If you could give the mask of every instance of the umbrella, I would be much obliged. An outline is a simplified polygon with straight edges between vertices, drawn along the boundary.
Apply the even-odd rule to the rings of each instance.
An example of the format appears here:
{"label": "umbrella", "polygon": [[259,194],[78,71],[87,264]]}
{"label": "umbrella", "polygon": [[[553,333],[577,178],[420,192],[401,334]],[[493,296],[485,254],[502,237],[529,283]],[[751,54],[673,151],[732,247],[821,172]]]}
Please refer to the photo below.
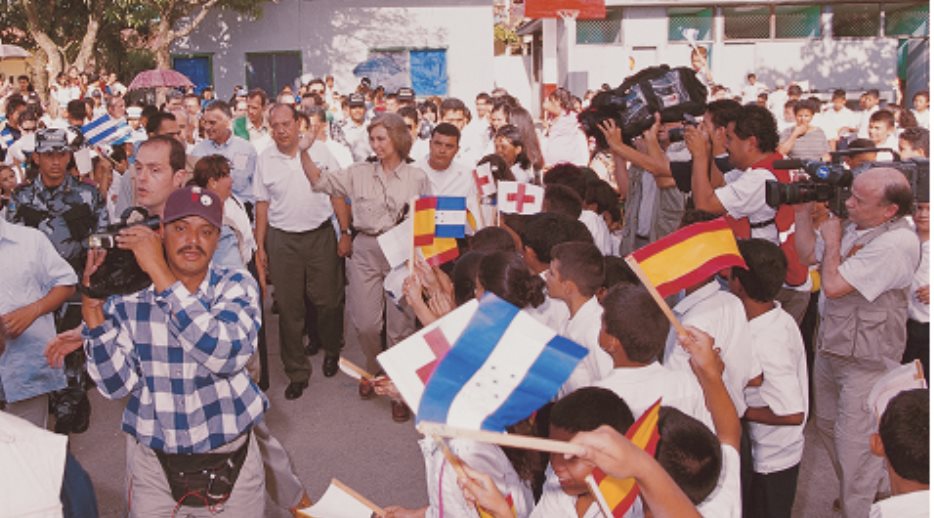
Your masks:
{"label": "umbrella", "polygon": [[352,71],[354,75],[358,77],[369,76],[392,76],[404,71],[404,67],[395,60],[389,56],[382,55],[367,60],[357,65]]}
{"label": "umbrella", "polygon": [[146,88],[165,87],[173,87],[180,88],[189,87],[195,85],[183,74],[175,70],[155,69],[141,72],[134,78],[128,87],[128,90],[133,90]]}
{"label": "umbrella", "polygon": [[0,44],[0,59],[19,58],[25,58],[29,57],[29,52],[21,47],[15,45],[7,44]]}

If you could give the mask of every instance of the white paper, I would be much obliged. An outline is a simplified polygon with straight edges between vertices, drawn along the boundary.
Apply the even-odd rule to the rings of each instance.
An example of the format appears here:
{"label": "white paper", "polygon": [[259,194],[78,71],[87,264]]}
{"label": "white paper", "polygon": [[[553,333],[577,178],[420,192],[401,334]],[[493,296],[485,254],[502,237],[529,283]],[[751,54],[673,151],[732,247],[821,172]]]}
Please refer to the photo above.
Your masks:
{"label": "white paper", "polygon": [[919,388],[927,388],[921,365],[917,359],[912,362],[899,366],[891,370],[876,382],[869,393],[868,404],[872,410],[877,424],[891,399],[903,391]]}
{"label": "white paper", "polygon": [[90,174],[93,168],[92,161],[90,154],[90,149],[85,147],[80,149],[74,153],[74,159],[78,170],[81,175],[85,175]]}
{"label": "white paper", "polygon": [[402,305],[404,298],[403,284],[408,275],[408,268],[404,263],[392,269],[385,277],[383,285],[384,289],[389,295],[393,302],[397,305]]}
{"label": "white paper", "polygon": [[314,518],[371,518],[373,511],[364,504],[334,484],[333,480],[324,494],[313,506],[298,510],[305,515]]}
{"label": "white paper", "polygon": [[409,258],[413,244],[411,219],[407,219],[376,238],[378,243],[390,267],[393,268],[405,263]]}

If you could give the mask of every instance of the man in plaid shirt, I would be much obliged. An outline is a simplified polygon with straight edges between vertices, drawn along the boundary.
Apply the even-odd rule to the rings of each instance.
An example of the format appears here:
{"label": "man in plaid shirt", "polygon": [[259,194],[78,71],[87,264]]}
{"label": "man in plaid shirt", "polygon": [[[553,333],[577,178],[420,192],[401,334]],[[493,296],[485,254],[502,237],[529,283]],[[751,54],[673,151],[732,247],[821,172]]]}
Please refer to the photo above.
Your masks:
{"label": "man in plaid shirt", "polygon": [[[88,370],[103,396],[113,399],[129,396],[121,427],[127,434],[127,473],[130,516],[168,516],[179,510],[179,515],[208,516],[219,509],[204,499],[173,496],[162,462],[197,460],[198,454],[224,454],[243,463],[232,475],[233,488],[222,506],[235,516],[262,516],[264,512],[264,478],[261,457],[254,438],[247,432],[262,419],[269,402],[248,375],[245,366],[256,345],[260,321],[257,284],[246,271],[211,267],[210,260],[216,248],[222,223],[222,204],[217,196],[194,186],[172,192],[165,205],[161,234],[140,225],[121,230],[116,239],[117,247],[132,251],[140,267],[151,277],[153,285],[134,294],[110,297],[106,302],[84,296],[82,307]],[[91,250],[84,276],[84,286],[103,261],[104,250]],[[208,486],[207,494],[218,488]]]}

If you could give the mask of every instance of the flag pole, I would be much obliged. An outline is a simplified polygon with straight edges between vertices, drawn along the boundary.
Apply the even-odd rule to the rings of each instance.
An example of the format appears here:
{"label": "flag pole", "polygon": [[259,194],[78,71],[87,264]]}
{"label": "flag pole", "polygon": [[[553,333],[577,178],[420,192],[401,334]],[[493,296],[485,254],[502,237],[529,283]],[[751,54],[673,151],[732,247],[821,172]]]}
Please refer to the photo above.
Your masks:
{"label": "flag pole", "polygon": [[567,442],[510,434],[458,428],[439,423],[427,422],[422,422],[417,425],[418,431],[423,434],[444,437],[454,437],[524,449],[581,456],[585,453],[584,447]]}
{"label": "flag pole", "polygon": [[443,437],[436,435],[432,435],[433,440],[435,441],[447,461],[452,467],[458,476],[464,479],[469,479],[463,468],[463,461],[454,455],[450,449],[446,441]]}
{"label": "flag pole", "polygon": [[598,504],[598,506],[605,518],[614,518],[613,512],[605,498],[599,489],[599,487],[592,473],[591,473],[586,476],[585,480],[588,486],[588,489],[594,499]]}
{"label": "flag pole", "polygon": [[414,275],[415,271],[416,249],[415,242],[414,242],[416,234],[415,209],[415,205],[418,199],[417,195],[411,199],[409,205],[409,213],[410,223],[412,227],[412,236],[410,244],[409,275]]}
{"label": "flag pole", "polygon": [[625,262],[629,265],[644,285],[676,331],[679,336],[686,335],[686,331],[683,325],[677,319],[672,310],[653,284],[650,281],[636,259],[630,254],[625,258]]}
{"label": "flag pole", "polygon": [[339,366],[343,367],[352,372],[369,381],[373,381],[374,376],[362,368],[352,362],[348,360],[343,357],[340,357],[339,362]]}
{"label": "flag pole", "polygon": [[385,511],[371,501],[337,479],[332,479],[331,483],[351,496],[367,507],[377,515],[381,517],[385,515]]}
{"label": "flag pole", "polygon": [[478,216],[481,229],[486,227],[485,218],[483,214],[484,211],[483,206],[483,198],[482,194],[478,192],[477,194],[478,212]]}

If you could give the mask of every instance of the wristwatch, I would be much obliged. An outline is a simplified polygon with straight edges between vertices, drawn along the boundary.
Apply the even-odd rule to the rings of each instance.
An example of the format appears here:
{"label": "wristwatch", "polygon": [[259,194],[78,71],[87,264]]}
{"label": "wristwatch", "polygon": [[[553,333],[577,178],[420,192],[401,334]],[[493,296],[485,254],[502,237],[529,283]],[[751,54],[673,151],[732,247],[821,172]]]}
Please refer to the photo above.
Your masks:
{"label": "wristwatch", "polygon": [[353,232],[351,228],[346,228],[348,229],[341,229],[339,234],[351,236],[353,235]]}

